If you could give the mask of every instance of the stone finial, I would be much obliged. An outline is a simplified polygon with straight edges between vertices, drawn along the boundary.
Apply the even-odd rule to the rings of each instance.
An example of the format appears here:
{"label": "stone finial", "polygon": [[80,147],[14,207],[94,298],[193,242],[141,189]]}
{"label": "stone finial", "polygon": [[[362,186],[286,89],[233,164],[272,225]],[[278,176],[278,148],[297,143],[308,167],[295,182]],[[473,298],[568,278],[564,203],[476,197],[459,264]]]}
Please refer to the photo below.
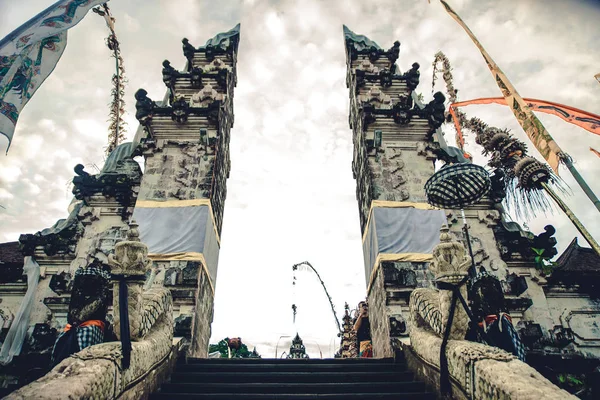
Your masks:
{"label": "stone finial", "polygon": [[113,275],[138,275],[141,277],[145,276],[146,270],[151,261],[147,258],[148,252],[148,247],[140,241],[138,226],[133,220],[129,225],[129,230],[127,234],[127,240],[120,242],[115,245],[115,253],[108,256],[109,265],[111,266]]}
{"label": "stone finial", "polygon": [[460,282],[467,274],[471,263],[467,256],[463,244],[457,241],[454,241],[447,225],[444,225],[440,230],[440,243],[433,249],[433,260],[430,264],[429,269],[434,273],[436,280],[452,283]]}

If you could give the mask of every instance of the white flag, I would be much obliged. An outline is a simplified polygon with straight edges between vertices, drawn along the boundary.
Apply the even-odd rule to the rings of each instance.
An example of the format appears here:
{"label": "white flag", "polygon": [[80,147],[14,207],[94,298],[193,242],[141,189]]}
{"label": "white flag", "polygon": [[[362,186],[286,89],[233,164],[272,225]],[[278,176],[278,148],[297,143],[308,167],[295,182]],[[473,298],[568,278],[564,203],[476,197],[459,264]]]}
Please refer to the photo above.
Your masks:
{"label": "white flag", "polygon": [[22,109],[42,83],[54,69],[66,46],[67,30],[81,21],[91,8],[109,0],[60,0],[18,28],[0,41],[0,133],[8,138],[9,146],[13,136],[17,120]]}

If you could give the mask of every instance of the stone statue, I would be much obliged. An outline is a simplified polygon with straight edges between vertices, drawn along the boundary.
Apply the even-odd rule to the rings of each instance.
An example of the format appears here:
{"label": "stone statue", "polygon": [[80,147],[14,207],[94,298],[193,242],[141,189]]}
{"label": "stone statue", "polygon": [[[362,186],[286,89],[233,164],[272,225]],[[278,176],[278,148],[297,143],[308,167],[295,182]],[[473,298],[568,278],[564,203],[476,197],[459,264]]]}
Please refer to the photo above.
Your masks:
{"label": "stone statue", "polygon": [[525,352],[524,347],[517,332],[512,324],[512,318],[508,315],[505,300],[504,291],[500,282],[496,277],[486,272],[480,272],[473,280],[472,285],[469,291],[469,298],[474,319],[479,325],[485,334],[482,338],[476,330],[474,325],[468,335],[468,339],[485,343],[502,349],[518,357],[520,360],[525,361]]}
{"label": "stone statue", "polygon": [[198,67],[193,67],[191,71],[190,78],[190,82],[192,87],[197,88],[202,88],[203,86],[201,76],[202,78],[202,69]]}
{"label": "stone statue", "polygon": [[420,71],[419,73],[420,64],[416,62],[414,64],[413,62],[411,69],[404,74],[408,88],[412,90],[416,89],[419,83],[420,79]]}
{"label": "stone statue", "polygon": [[57,338],[52,354],[52,362],[54,366],[72,354],[76,353],[87,347],[104,342],[105,339],[112,340],[112,334],[106,321],[109,298],[110,273],[99,262],[84,268],[78,269],[75,274],[67,318],[68,323],[63,331]]}
{"label": "stone statue", "polygon": [[187,121],[189,113],[189,107],[188,103],[185,99],[185,97],[181,96],[176,101],[172,103],[172,112],[171,117],[172,121],[175,121],[179,123],[184,123]]}
{"label": "stone statue", "polygon": [[153,109],[157,104],[149,98],[145,89],[139,89],[134,96],[136,100],[136,112],[135,116],[142,125],[145,126],[151,121],[153,114]]}
{"label": "stone statue", "polygon": [[170,65],[170,61],[168,60],[164,60],[162,64],[163,66],[162,73],[163,81],[168,88],[172,88],[175,82],[175,79],[177,75],[177,72],[175,68]]}
{"label": "stone statue", "polygon": [[426,116],[433,130],[437,129],[444,123],[445,119],[445,106],[444,104],[446,99],[444,95],[440,92],[436,92],[433,97],[435,98],[431,102],[427,104],[423,110],[426,112]]}
{"label": "stone statue", "polygon": [[183,37],[182,42],[183,46],[183,53],[188,62],[187,68],[188,72],[191,70],[192,66],[192,62],[196,49],[190,44],[188,39]]}
{"label": "stone statue", "polygon": [[399,41],[395,41],[393,45],[388,51],[388,58],[391,62],[393,66],[399,57],[400,51],[400,43]]}

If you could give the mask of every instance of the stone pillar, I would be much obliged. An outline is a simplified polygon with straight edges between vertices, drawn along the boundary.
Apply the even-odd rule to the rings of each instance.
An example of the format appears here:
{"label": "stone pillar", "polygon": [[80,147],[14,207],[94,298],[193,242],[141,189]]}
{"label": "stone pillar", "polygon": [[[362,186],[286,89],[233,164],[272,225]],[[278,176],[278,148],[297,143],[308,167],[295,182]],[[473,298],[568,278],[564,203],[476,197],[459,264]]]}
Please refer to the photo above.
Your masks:
{"label": "stone pillar", "polygon": [[127,234],[127,240],[120,242],[115,245],[115,253],[109,255],[109,262],[112,268],[113,286],[113,297],[114,331],[118,338],[121,339],[120,334],[121,323],[119,309],[120,311],[119,286],[121,280],[125,280],[128,293],[127,297],[130,337],[132,341],[140,339],[143,332],[143,323],[142,319],[143,313],[143,287],[146,280],[146,272],[151,260],[147,259],[148,247],[139,241],[139,232],[136,225],[133,221]]}
{"label": "stone pillar", "polygon": [[384,258],[374,256],[370,248],[377,247],[377,234],[372,219],[375,211],[385,208],[391,214],[406,208],[429,210],[424,189],[427,179],[434,173],[435,149],[434,133],[443,121],[443,95],[436,93],[434,100],[425,106],[421,105],[414,91],[419,84],[419,64],[414,62],[407,72],[401,73],[396,65],[401,45],[398,41],[388,50],[384,50],[371,40],[344,27],[347,61],[347,84],[350,94],[350,109],[349,122],[353,133],[354,153],[352,167],[357,186],[356,193],[359,207],[360,223],[365,254],[365,266],[372,340],[375,357],[388,357],[393,355],[389,335],[406,336],[405,324],[408,314],[408,299],[413,288],[430,286],[431,274],[427,272],[427,259],[408,254],[386,254]]}
{"label": "stone pillar", "polygon": [[190,354],[206,358],[213,314],[213,301],[227,180],[230,168],[229,142],[233,119],[233,93],[236,82],[236,65],[239,30],[238,26],[232,30],[209,40],[206,45],[196,48],[187,39],[183,39],[183,53],[188,62],[184,71],[178,71],[167,61],[163,62],[163,81],[167,87],[168,101],[157,103],[149,99],[145,90],[141,89],[136,93],[136,116],[145,129],[145,136],[141,141],[146,167],[135,212],[135,219],[139,223],[141,240],[148,245],[156,274],[154,285],[165,286],[171,290],[174,304],[175,335],[191,339]]}

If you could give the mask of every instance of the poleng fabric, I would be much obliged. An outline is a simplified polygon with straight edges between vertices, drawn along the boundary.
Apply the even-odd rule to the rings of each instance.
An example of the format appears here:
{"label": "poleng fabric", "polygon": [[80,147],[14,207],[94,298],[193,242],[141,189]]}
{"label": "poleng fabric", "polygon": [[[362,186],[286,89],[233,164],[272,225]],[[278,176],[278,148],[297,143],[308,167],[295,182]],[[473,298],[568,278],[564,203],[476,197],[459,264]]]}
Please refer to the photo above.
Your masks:
{"label": "poleng fabric", "polygon": [[496,315],[492,315],[486,316],[484,322],[478,324],[485,330],[486,335],[490,342],[489,344],[500,348],[517,356],[521,361],[525,362],[525,348],[517,332],[512,323],[512,320],[509,315],[505,313],[501,313],[500,316]]}
{"label": "poleng fabric", "polygon": [[104,339],[105,322],[98,320],[88,320],[77,326],[66,324],[64,331],[59,334],[52,351],[52,364],[55,365],[72,354],[76,353],[90,346],[103,343]]}

